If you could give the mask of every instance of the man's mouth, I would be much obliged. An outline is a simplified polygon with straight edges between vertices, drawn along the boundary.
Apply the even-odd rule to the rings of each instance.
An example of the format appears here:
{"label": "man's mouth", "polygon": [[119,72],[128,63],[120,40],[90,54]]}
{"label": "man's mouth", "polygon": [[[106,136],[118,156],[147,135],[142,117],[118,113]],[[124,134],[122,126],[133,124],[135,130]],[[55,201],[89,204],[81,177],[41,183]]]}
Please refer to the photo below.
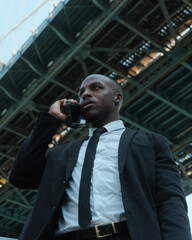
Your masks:
{"label": "man's mouth", "polygon": [[85,101],[82,105],[83,110],[87,110],[95,103],[92,101]]}

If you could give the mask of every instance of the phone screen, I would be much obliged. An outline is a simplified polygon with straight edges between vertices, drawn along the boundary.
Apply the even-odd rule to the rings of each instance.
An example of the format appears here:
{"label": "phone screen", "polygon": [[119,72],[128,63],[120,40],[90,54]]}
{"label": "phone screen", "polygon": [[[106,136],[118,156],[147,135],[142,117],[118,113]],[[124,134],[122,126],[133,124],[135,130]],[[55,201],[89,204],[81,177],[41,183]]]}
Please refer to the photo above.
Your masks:
{"label": "phone screen", "polygon": [[68,114],[68,121],[70,125],[75,126],[86,126],[86,121],[84,117],[82,116],[80,104],[73,104],[69,102],[68,102],[66,106],[69,116]]}

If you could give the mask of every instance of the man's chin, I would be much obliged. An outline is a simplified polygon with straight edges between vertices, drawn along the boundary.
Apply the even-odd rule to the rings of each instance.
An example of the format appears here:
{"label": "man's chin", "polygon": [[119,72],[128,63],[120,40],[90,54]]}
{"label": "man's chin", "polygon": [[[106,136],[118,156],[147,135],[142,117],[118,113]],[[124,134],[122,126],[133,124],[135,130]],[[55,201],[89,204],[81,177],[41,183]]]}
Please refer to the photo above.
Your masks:
{"label": "man's chin", "polygon": [[92,123],[98,121],[99,117],[99,114],[95,112],[91,111],[87,111],[89,112],[84,113],[84,116],[87,122]]}

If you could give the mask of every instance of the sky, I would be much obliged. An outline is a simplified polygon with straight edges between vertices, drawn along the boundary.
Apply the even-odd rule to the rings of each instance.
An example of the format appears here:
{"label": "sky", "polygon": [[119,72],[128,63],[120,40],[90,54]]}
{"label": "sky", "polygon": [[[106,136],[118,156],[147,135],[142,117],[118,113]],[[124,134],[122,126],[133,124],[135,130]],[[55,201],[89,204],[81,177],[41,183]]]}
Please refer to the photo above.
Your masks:
{"label": "sky", "polygon": [[[0,20],[1,24],[0,31],[0,61],[4,62],[5,64],[8,63],[12,56],[12,54],[16,53],[25,42],[31,35],[33,30],[37,28],[41,23],[49,14],[53,10],[54,6],[58,4],[60,0],[54,1],[56,0],[0,0]],[[192,230],[192,193],[187,198],[191,228]],[[24,21],[22,20],[27,19]]]}
{"label": "sky", "polygon": [[4,0],[0,0],[0,20],[1,24],[0,31],[0,60],[6,64],[11,59],[12,55],[18,51],[22,44],[24,44],[27,39],[31,36],[33,30],[37,28],[43,20],[47,19],[46,18],[53,9],[53,5],[59,3],[59,0]]}

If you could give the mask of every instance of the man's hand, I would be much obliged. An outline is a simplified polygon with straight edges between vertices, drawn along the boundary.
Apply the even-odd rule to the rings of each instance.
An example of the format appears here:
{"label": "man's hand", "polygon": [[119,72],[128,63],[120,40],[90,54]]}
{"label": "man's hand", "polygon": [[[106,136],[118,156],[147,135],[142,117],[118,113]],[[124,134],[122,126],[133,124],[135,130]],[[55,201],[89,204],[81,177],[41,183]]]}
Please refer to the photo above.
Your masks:
{"label": "man's hand", "polygon": [[57,119],[66,124],[67,122],[67,118],[68,114],[66,110],[66,106],[67,102],[70,102],[75,104],[76,102],[77,104],[77,101],[73,99],[62,99],[57,101],[53,104],[52,104],[49,110],[49,114],[50,114],[56,117]]}

